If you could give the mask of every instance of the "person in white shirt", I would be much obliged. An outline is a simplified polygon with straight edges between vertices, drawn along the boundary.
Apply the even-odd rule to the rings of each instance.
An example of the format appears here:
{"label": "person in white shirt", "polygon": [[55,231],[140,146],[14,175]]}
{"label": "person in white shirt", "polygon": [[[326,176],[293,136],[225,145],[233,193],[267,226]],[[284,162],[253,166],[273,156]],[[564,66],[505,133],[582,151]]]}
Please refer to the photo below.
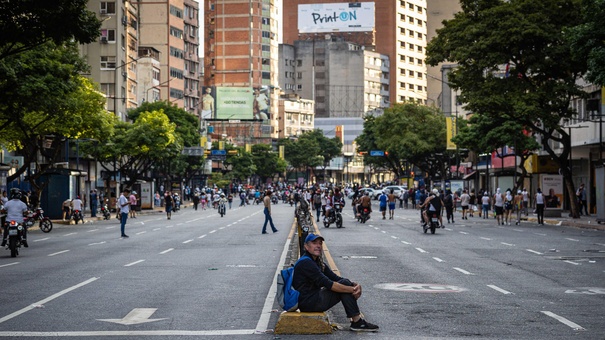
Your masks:
{"label": "person in white shirt", "polygon": [[540,188],[538,188],[535,195],[536,212],[537,214],[538,224],[544,224],[544,210],[545,202],[544,197]]}
{"label": "person in white shirt", "polygon": [[[14,221],[17,223],[23,223],[24,219],[23,215],[28,209],[27,205],[21,201],[21,190],[14,188],[11,191],[11,200],[7,201],[3,206],[3,209],[6,213],[6,222],[3,226],[3,238],[1,246],[3,247],[6,246],[7,241],[8,231],[7,226],[10,221]],[[24,247],[28,247],[27,240],[27,228],[24,228],[24,232],[23,236],[22,243]]]}
{"label": "person in white shirt", "polygon": [[83,218],[83,214],[82,210],[83,204],[82,199],[81,201],[80,196],[76,196],[76,198],[71,201],[71,205],[70,203],[73,212],[76,213],[76,211],[79,211],[82,221],[82,223],[85,223]]}
{"label": "person in white shirt", "polygon": [[118,202],[118,206],[120,210],[121,232],[121,237],[124,238],[128,238],[129,236],[125,234],[125,228],[126,222],[128,218],[130,209],[130,202],[128,197],[130,193],[130,189],[124,189],[123,193],[120,196]]}

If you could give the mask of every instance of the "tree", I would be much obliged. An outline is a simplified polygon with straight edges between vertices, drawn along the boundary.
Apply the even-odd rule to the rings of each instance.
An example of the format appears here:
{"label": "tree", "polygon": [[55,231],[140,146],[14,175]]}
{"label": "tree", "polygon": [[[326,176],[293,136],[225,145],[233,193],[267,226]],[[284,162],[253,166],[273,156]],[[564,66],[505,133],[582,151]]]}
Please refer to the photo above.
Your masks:
{"label": "tree", "polygon": [[314,140],[320,148],[318,156],[324,160],[321,162],[322,170],[325,174],[326,167],[330,164],[331,160],[338,156],[342,155],[342,142],[338,137],[328,138],[324,135],[322,130],[318,129],[313,130],[305,133],[299,138]]}
{"label": "tree", "polygon": [[605,0],[584,0],[582,3],[582,19],[580,24],[574,27],[571,27],[567,33],[571,43],[571,50],[574,54],[576,58],[587,58],[588,70],[586,79],[600,86],[605,86]]}
{"label": "tree", "polygon": [[71,140],[96,139],[111,134],[114,118],[104,108],[105,99],[88,79],[79,74],[87,69],[83,60],[78,54],[76,45],[72,43],[59,45],[49,42],[21,53],[0,59],[0,91],[4,94],[0,99],[0,143],[10,151],[14,151],[24,157],[24,164],[18,170],[6,179],[10,182],[17,178],[28,170],[31,175],[28,179],[32,186],[39,194],[47,183],[38,183],[38,179],[59,160],[64,144]]}
{"label": "tree", "polygon": [[49,42],[59,45],[72,41],[83,44],[92,43],[100,34],[101,22],[97,19],[95,13],[87,10],[88,0],[19,0],[17,1],[0,1],[0,44],[0,60],[10,56],[36,48]]}
{"label": "tree", "polygon": [[284,172],[286,168],[286,162],[278,157],[280,156],[273,151],[271,146],[266,144],[256,144],[252,146],[252,157],[253,163],[256,169],[256,173],[261,179],[261,183],[266,183],[268,178],[272,178],[275,174]]}
{"label": "tree", "polygon": [[[319,156],[321,149],[316,139],[310,138],[303,138],[304,134],[296,140],[292,140],[288,139],[283,141],[285,158],[292,168],[292,169],[305,172],[310,168],[314,168],[322,164],[323,160]],[[309,179],[307,178],[307,183]]]}
{"label": "tree", "polygon": [[[181,142],[183,147],[189,147],[198,146],[200,142],[199,127],[198,118],[185,110],[168,101],[144,102],[138,107],[129,111],[127,116],[131,120],[136,121],[141,113],[146,112],[161,111],[167,116],[169,121],[175,126],[175,133]],[[204,158],[197,156],[189,156],[178,153],[169,158],[158,160],[154,165],[159,172],[165,174],[166,179],[178,178],[183,179],[187,182],[204,167]]]}
{"label": "tree", "polygon": [[227,156],[227,160],[223,163],[227,166],[231,167],[231,178],[235,179],[241,182],[244,181],[257,172],[252,153],[244,151],[244,148],[238,148],[238,155]]}
{"label": "tree", "polygon": [[[487,119],[502,119],[506,121],[515,121],[532,133],[541,135],[544,149],[560,166],[568,196],[573,198],[575,194],[568,158],[571,147],[570,138],[560,120],[572,118],[576,113],[570,106],[570,99],[585,96],[576,82],[587,70],[586,60],[571,53],[571,44],[564,34],[567,30],[581,24],[580,0],[547,0],[543,1],[523,0],[500,1],[494,0],[461,0],[462,12],[457,13],[453,19],[444,22],[444,27],[438,30],[437,35],[427,46],[427,64],[434,65],[446,61],[459,65],[447,77],[453,88],[461,90],[460,100],[465,104],[465,108],[476,115],[485,115]],[[562,152],[558,155],[553,148],[553,142],[562,143]],[[578,217],[577,206],[572,198],[572,216]]]}
{"label": "tree", "polygon": [[395,174],[397,178],[404,176],[404,163],[408,162],[415,165],[433,176],[439,174],[443,177],[443,165],[430,160],[437,154],[444,154],[446,141],[445,120],[444,116],[436,109],[413,103],[404,103],[402,104],[395,104],[390,108],[386,109],[383,115],[378,117],[365,117],[363,133],[356,139],[358,150],[365,151],[378,150],[386,152],[384,157],[371,156],[368,152],[364,157],[364,164],[371,164],[377,167],[386,167]]}

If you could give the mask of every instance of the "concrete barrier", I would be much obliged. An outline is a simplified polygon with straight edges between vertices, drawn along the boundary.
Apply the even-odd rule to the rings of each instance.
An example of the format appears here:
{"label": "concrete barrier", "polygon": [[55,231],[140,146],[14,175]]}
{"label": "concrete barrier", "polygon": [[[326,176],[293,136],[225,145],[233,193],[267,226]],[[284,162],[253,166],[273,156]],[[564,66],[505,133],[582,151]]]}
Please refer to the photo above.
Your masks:
{"label": "concrete barrier", "polygon": [[303,335],[316,334],[332,334],[332,327],[329,321],[327,314],[324,312],[311,313],[307,312],[283,312],[279,318],[274,333],[277,334],[299,334]]}

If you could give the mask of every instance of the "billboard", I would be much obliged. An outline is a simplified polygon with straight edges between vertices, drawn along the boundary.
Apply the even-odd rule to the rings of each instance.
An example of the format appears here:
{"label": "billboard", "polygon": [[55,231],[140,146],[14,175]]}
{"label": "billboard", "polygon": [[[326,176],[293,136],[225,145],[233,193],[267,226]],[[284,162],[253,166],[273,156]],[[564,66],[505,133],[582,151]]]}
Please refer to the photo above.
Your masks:
{"label": "billboard", "polygon": [[546,209],[561,209],[561,202],[563,202],[563,176],[559,175],[541,174],[540,176],[542,192],[544,196],[545,205]]}
{"label": "billboard", "polygon": [[373,31],[375,24],[374,14],[375,12],[375,2],[364,2],[360,3],[339,3],[298,5],[298,27],[299,33],[339,32],[354,32]]}
{"label": "billboard", "polygon": [[207,87],[202,87],[201,110],[201,130],[204,131],[204,120],[209,119],[242,120],[259,120],[268,121],[270,118],[270,102],[269,87],[264,86],[259,88],[245,87],[221,87],[209,86]]}

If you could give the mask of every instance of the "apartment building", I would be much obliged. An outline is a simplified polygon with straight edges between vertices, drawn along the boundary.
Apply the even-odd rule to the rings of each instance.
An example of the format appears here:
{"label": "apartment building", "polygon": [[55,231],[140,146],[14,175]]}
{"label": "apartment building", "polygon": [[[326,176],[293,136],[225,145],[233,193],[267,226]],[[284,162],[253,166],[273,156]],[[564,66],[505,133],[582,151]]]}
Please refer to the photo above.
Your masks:
{"label": "apartment building", "polygon": [[[198,53],[199,45],[199,10],[198,3],[192,0],[138,0],[140,23],[139,34],[139,43],[143,46],[153,47],[159,52],[161,85],[159,87],[161,100],[167,100],[185,109],[195,115],[199,115],[199,101],[200,95],[199,90],[200,70]],[[150,89],[144,89],[145,93]]]}
{"label": "apartment building", "polygon": [[[249,88],[260,89],[268,97],[269,115],[270,119],[253,123],[263,125],[263,135],[277,137],[277,117],[279,97],[277,73],[278,67],[278,10],[273,0],[206,0],[204,6],[204,86]],[[222,109],[217,106],[217,112]]]}
{"label": "apartment building", "polygon": [[329,38],[321,40],[296,40],[293,46],[284,44],[280,48],[280,59],[284,67],[285,71],[279,73],[283,93],[287,95],[295,95],[315,102],[315,118],[340,117],[363,117],[369,114],[381,114],[383,109],[389,106],[389,61],[388,56],[364,49],[360,45],[345,41],[341,38]]}
{"label": "apartment building", "polygon": [[80,46],[80,52],[87,60],[91,68],[90,77],[100,84],[100,90],[107,96],[107,110],[115,113],[120,120],[126,120],[126,110],[137,106],[139,102],[138,93],[137,71],[139,26],[138,21],[138,7],[135,3],[128,1],[109,1],[91,0],[88,4],[88,9],[97,14],[102,22],[101,35],[97,42]]}
{"label": "apartment building", "polygon": [[[390,62],[389,67],[389,101],[394,102],[414,101],[423,103],[427,103],[427,70],[425,62],[425,52],[427,40],[427,0],[391,1],[377,1],[361,0],[357,2],[375,2],[375,32],[327,32],[333,37],[339,37],[351,42],[356,42],[367,50],[372,49],[381,54],[388,56]],[[296,40],[309,40],[324,39],[325,34],[301,34],[298,30],[298,5],[337,3],[347,3],[351,1],[333,0],[293,0],[284,2],[284,21],[292,24],[284,25],[284,43],[293,45]]]}

